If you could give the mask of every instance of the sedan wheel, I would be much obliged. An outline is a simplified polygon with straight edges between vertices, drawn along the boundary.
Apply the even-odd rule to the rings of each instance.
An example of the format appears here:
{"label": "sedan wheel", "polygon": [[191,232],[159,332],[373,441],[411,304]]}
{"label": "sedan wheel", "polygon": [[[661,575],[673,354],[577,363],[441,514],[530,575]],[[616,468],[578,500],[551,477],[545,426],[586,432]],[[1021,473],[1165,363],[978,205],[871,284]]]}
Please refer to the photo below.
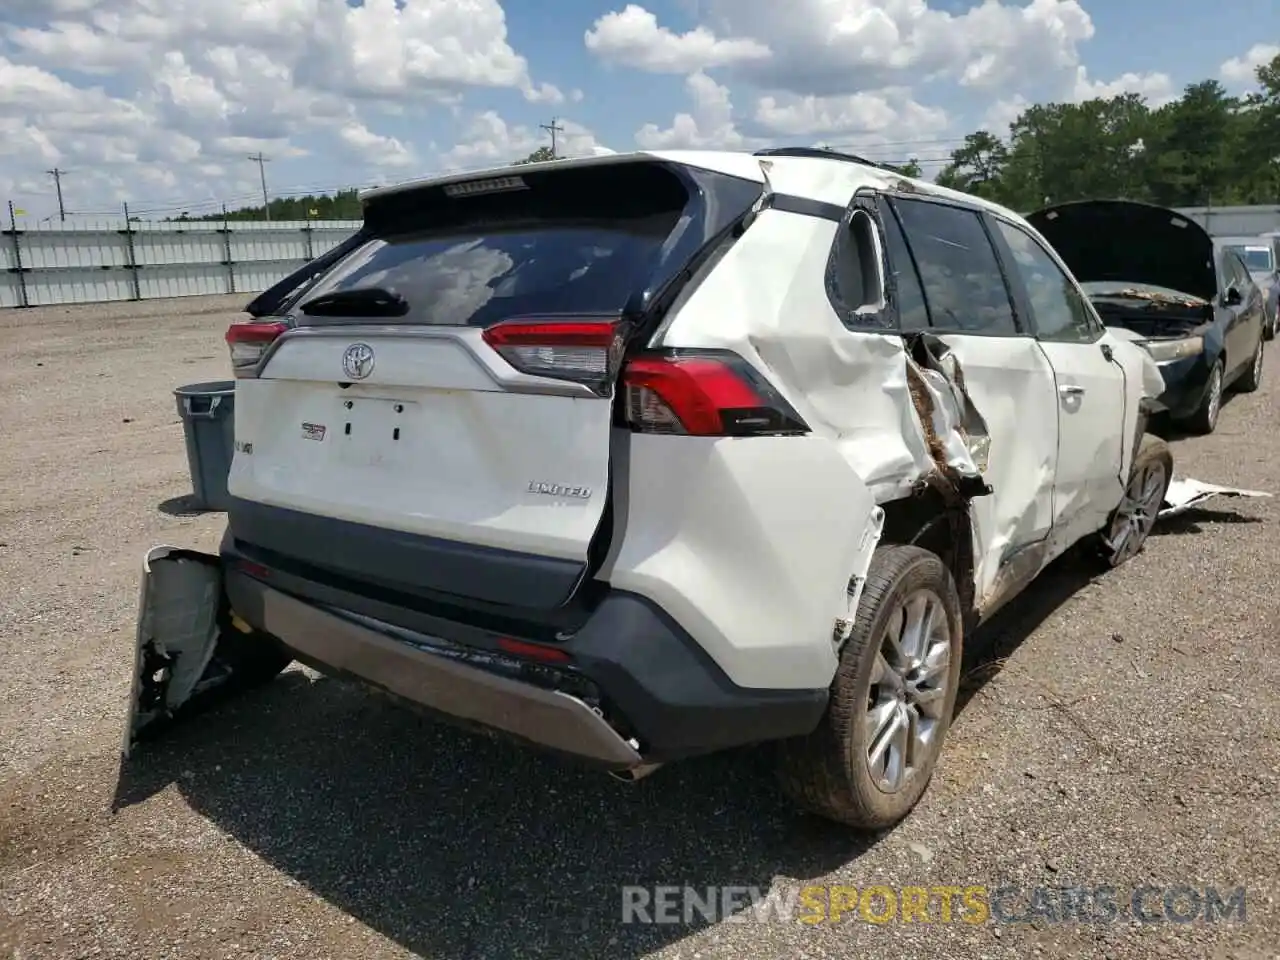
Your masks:
{"label": "sedan wheel", "polygon": [[1233,386],[1236,392],[1243,393],[1253,393],[1260,387],[1263,375],[1264,357],[1264,340],[1260,338],[1252,361],[1249,369]]}
{"label": "sedan wheel", "polygon": [[1196,433],[1209,434],[1214,431],[1220,412],[1224,388],[1224,364],[1220,358],[1211,369],[1200,406],[1187,421],[1187,426]]}

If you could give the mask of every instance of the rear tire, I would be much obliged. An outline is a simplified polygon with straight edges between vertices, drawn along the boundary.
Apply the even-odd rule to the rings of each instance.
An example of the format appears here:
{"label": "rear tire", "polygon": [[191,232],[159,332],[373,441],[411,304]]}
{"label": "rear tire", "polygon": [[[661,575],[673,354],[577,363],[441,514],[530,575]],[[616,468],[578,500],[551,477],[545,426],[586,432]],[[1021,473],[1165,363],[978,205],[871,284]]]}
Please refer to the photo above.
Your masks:
{"label": "rear tire", "polygon": [[899,821],[912,810],[928,786],[954,711],[963,652],[963,620],[960,602],[951,573],[937,555],[915,546],[886,546],[875,550],[857,610],[852,633],[842,649],[826,713],[815,732],[780,744],[780,776],[784,793],[802,810],[860,829],[884,829]]}
{"label": "rear tire", "polygon": [[1173,459],[1168,444],[1162,439],[1150,434],[1145,434],[1132,464],[1129,478],[1121,502],[1111,514],[1106,527],[1099,538],[1101,558],[1108,567],[1116,567],[1137,555],[1143,548],[1153,526],[1172,479]]}
{"label": "rear tire", "polygon": [[1260,337],[1257,347],[1249,368],[1237,381],[1234,386],[1235,391],[1241,393],[1253,393],[1260,387],[1263,373],[1264,345],[1264,338]]}

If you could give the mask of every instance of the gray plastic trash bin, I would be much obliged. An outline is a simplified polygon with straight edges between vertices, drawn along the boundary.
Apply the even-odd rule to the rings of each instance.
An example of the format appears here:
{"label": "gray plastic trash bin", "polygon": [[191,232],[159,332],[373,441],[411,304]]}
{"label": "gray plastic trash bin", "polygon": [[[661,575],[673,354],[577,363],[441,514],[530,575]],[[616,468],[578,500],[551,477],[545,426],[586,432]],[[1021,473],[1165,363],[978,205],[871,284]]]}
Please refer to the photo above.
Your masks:
{"label": "gray plastic trash bin", "polygon": [[234,402],[235,384],[234,380],[186,385],[174,390],[178,411],[183,423],[188,462],[193,492],[192,507],[197,510],[225,511],[229,508],[228,477],[234,452]]}

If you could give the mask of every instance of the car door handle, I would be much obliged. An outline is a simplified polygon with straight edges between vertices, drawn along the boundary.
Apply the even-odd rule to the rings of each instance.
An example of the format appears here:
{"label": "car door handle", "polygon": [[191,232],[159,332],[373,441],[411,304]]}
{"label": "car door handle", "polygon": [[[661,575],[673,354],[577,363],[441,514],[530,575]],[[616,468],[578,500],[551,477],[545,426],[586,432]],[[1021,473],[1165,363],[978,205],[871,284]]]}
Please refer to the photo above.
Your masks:
{"label": "car door handle", "polygon": [[1083,396],[1085,392],[1085,388],[1077,385],[1065,385],[1059,387],[1059,392],[1062,397],[1066,398]]}

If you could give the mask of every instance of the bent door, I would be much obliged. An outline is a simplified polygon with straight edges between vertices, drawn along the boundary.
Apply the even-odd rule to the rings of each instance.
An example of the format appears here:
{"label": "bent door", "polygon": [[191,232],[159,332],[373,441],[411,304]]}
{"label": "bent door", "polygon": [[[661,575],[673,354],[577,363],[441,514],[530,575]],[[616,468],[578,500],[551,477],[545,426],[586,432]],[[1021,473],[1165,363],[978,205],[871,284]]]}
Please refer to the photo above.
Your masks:
{"label": "bent door", "polygon": [[991,441],[985,475],[993,494],[973,500],[971,512],[975,526],[976,595],[980,609],[999,602],[1043,567],[1053,522],[1053,482],[1058,462],[1057,394],[1049,361],[1017,319],[991,240],[980,214],[968,207],[895,196],[881,213],[899,298],[923,305],[923,310],[902,311],[906,328],[912,315],[948,345],[961,365],[967,391],[987,425]]}
{"label": "bent door", "polygon": [[1053,500],[1055,553],[1103,527],[1123,494],[1127,414],[1125,372],[1104,340],[1105,330],[1064,268],[1045,247],[1023,228],[999,218],[992,218],[1017,297],[1026,304],[1040,346],[1053,368],[1057,394],[1058,458]]}

